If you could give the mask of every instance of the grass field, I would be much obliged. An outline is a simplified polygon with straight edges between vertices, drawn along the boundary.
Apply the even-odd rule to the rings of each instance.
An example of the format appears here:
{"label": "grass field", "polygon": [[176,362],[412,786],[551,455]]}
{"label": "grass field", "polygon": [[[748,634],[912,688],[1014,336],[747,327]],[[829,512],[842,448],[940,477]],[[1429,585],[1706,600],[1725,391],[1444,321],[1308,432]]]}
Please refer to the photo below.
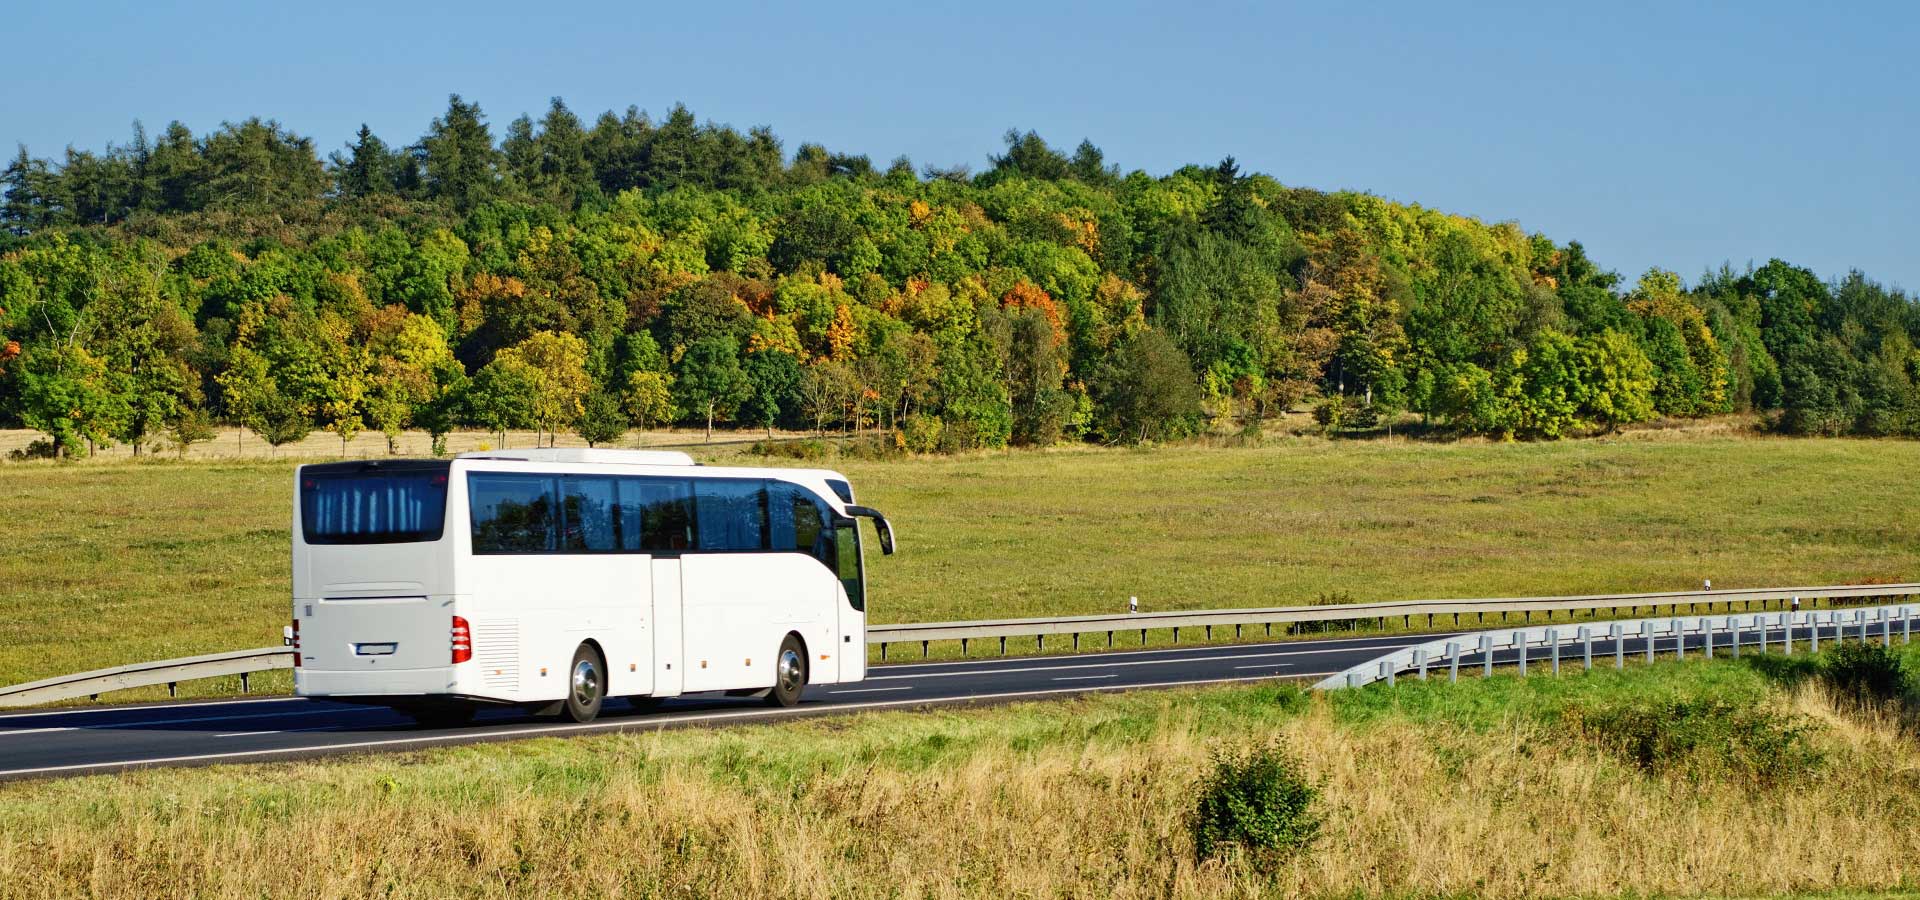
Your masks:
{"label": "grass field", "polygon": [[[1614,672],[1421,683],[1312,696],[1283,685],[1147,692],[964,711],[870,714],[773,726],[542,740],[335,761],[137,772],[119,776],[0,785],[0,897],[766,897],[1438,897],[1860,895],[1920,887],[1920,784],[1911,731],[1898,714],[1839,705],[1814,682],[1791,683],[1782,656],[1663,663]],[[1195,860],[1187,817],[1212,752],[1282,740],[1321,795],[1312,808],[1325,821],[1319,841],[1297,856]],[[1714,742],[1679,748],[1651,770],[1581,723],[1620,709],[1658,709],[1700,702],[1762,724],[1734,735],[1756,771],[1725,764]],[[1769,771],[1769,759],[1790,750],[1793,765]]]}
{"label": "grass field", "polygon": [[[1079,449],[885,461],[838,460],[866,502],[888,512],[902,537],[899,555],[870,561],[872,615],[885,622],[1122,611],[1131,595],[1147,610],[1310,603],[1325,599],[1373,600],[1688,589],[1711,577],[1717,587],[1909,580],[1920,557],[1920,443],[1652,435],[1620,440],[1533,444],[1346,442],[1294,437],[1251,448]],[[275,643],[287,615],[290,461],[181,461],[0,464],[0,623],[0,684],[127,662]],[[706,461],[762,463],[731,445],[694,451]]]}

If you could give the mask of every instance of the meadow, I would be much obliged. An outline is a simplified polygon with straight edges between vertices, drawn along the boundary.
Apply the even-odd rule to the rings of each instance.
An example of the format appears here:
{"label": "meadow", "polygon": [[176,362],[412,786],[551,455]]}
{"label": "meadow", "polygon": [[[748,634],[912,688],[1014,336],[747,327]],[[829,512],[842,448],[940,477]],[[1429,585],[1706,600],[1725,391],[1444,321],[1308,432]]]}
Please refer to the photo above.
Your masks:
{"label": "meadow", "polygon": [[[1919,559],[1920,443],[1892,440],[1819,440],[1644,432],[1607,440],[1548,443],[1346,441],[1286,436],[1248,447],[1186,445],[1143,449],[1082,448],[880,460],[843,457],[821,462],[849,473],[863,501],[888,513],[901,536],[901,553],[869,561],[873,620],[895,622],[1122,611],[1131,595],[1147,610],[1404,599],[1692,589],[1709,577],[1717,587],[1913,580]],[[120,663],[274,644],[287,617],[291,460],[160,458],[0,464],[0,623],[0,684]],[[714,463],[783,464],[746,454],[743,442],[692,447],[695,457]]]}
{"label": "meadow", "polygon": [[[1313,695],[1284,684],[1114,694],[983,709],[878,713],[766,726],[540,740],[328,761],[174,770],[0,785],[0,897],[765,897],[1431,897],[1860,895],[1920,888],[1920,774],[1913,762],[1913,715],[1900,705],[1861,705],[1825,686],[1806,654],[1653,664],[1522,679],[1505,675]],[[1198,784],[1220,751],[1278,745],[1313,789],[1319,839],[1293,853],[1196,855],[1191,825]],[[1632,752],[1650,737],[1663,752],[1647,761]],[[1901,647],[1909,673],[1920,653]]]}

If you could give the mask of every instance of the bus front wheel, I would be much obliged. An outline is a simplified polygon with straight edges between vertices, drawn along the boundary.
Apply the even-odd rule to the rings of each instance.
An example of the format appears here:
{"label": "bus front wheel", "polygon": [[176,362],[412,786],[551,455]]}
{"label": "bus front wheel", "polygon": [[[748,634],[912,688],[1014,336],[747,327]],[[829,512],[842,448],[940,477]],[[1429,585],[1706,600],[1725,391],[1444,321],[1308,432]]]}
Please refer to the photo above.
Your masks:
{"label": "bus front wheel", "polygon": [[567,691],[563,706],[564,715],[573,722],[584,723],[592,721],[599,713],[606,695],[606,669],[599,653],[591,644],[583,643],[576,650],[568,670]]}
{"label": "bus front wheel", "polygon": [[797,704],[807,681],[808,669],[805,646],[796,635],[790,634],[784,639],[776,659],[776,680],[766,699],[769,705],[781,707],[791,707]]}

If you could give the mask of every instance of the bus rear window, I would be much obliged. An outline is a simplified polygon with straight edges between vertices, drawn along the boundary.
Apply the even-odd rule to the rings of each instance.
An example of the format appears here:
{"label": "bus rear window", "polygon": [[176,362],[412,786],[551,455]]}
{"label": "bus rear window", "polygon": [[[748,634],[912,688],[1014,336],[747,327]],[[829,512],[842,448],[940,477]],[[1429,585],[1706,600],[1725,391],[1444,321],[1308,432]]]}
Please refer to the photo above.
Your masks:
{"label": "bus rear window", "polygon": [[309,467],[301,473],[300,498],[303,537],[308,545],[366,544],[435,541],[442,537],[446,504],[448,469],[443,465],[413,468],[380,468],[350,463],[347,467]]}

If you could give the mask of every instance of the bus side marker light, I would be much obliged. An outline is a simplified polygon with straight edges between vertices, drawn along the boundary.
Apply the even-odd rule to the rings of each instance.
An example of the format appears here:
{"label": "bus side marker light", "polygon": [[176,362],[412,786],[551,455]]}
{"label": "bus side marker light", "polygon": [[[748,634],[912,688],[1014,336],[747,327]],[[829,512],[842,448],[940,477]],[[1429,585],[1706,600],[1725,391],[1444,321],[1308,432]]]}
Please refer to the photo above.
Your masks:
{"label": "bus side marker light", "polygon": [[637,664],[634,663],[630,663],[630,672],[637,672]]}
{"label": "bus side marker light", "polygon": [[830,659],[828,654],[821,654],[819,658],[823,661]]}
{"label": "bus side marker light", "polygon": [[752,663],[751,658],[745,658],[744,665],[751,668]]}
{"label": "bus side marker light", "polygon": [[547,674],[547,668],[543,666],[540,670],[540,676],[544,678]]}
{"label": "bus side marker light", "polygon": [[701,660],[701,668],[706,669],[708,664],[706,660]]}

